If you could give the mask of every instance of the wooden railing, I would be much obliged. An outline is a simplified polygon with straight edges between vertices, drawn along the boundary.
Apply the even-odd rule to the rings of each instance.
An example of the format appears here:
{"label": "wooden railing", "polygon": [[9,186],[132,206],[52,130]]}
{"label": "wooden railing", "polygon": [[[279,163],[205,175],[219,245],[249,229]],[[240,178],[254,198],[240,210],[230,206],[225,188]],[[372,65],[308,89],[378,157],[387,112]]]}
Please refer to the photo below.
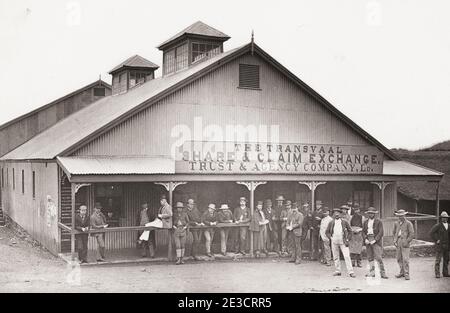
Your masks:
{"label": "wooden railing", "polygon": [[[73,232],[76,234],[88,234],[98,233],[117,232],[134,231],[157,230],[164,230],[168,228],[155,227],[151,226],[127,226],[125,227],[110,227],[99,229],[89,229],[88,231],[84,232],[76,230]],[[204,225],[194,226],[189,226],[189,229],[197,229],[220,228],[229,228],[244,227],[248,227],[250,223],[218,223],[217,225],[211,226]],[[71,227],[60,222],[57,223],[60,228],[69,232],[73,231]]]}

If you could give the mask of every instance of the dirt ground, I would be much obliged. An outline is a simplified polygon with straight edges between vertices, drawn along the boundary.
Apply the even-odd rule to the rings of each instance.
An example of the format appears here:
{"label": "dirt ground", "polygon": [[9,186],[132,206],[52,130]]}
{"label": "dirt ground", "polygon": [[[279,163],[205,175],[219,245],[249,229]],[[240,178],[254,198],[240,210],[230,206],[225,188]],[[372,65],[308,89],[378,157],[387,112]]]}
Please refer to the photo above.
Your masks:
{"label": "dirt ground", "polygon": [[430,257],[417,257],[411,259],[411,281],[395,278],[398,268],[395,260],[391,258],[385,259],[389,280],[365,279],[366,268],[356,268],[357,278],[349,278],[344,269],[342,277],[332,277],[333,267],[326,267],[316,262],[306,261],[299,265],[287,263],[285,259],[273,259],[203,262],[188,262],[184,265],[176,266],[172,264],[108,265],[104,266],[72,267],[61,260],[35,246],[28,240],[15,236],[8,228],[0,227],[0,292],[171,292],[255,292],[259,293],[270,292],[417,292],[425,293],[450,292],[450,278],[435,279],[433,273],[434,260]]}

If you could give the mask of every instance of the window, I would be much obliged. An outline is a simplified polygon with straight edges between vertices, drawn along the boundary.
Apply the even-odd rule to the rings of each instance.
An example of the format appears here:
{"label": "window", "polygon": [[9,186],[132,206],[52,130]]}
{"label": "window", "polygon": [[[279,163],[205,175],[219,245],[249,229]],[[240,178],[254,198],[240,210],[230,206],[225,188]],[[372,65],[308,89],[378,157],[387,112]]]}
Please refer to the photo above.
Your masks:
{"label": "window", "polygon": [[15,190],[15,170],[13,167],[12,172],[12,178],[13,190]]}
{"label": "window", "polygon": [[175,52],[176,58],[176,71],[186,68],[188,65],[188,48],[187,44],[185,44],[176,48],[176,54]]}
{"label": "window", "polygon": [[175,71],[175,49],[171,49],[173,50],[167,51],[164,55],[164,73],[166,74],[171,73]]}
{"label": "window", "polygon": [[125,72],[121,74],[120,73],[119,80],[119,93],[124,92],[127,90],[127,73]]}
{"label": "window", "polygon": [[25,192],[25,184],[24,180],[25,180],[24,170],[21,171],[22,177],[22,194],[26,193]]}
{"label": "window", "polygon": [[130,71],[130,80],[129,87],[131,88],[138,85],[143,83],[148,80],[146,76],[150,76],[144,72],[132,71]]}
{"label": "window", "polygon": [[32,193],[33,199],[35,199],[36,193],[35,175],[35,171],[33,171],[32,174]]}
{"label": "window", "polygon": [[100,97],[104,97],[105,95],[105,88],[104,88],[96,87],[98,88],[94,88],[94,96]]}
{"label": "window", "polygon": [[193,63],[205,58],[214,56],[221,53],[221,48],[218,44],[204,43],[192,43],[192,55],[191,62]]}
{"label": "window", "polygon": [[187,68],[188,64],[188,48],[187,44],[183,44],[164,53],[164,74],[168,74],[174,72]]}
{"label": "window", "polygon": [[113,93],[115,94],[119,93],[120,85],[120,80],[118,75],[114,75],[113,78],[113,82],[112,80],[113,86]]}
{"label": "window", "polygon": [[260,87],[260,70],[258,65],[244,64],[239,64],[239,87],[242,88],[259,89]]}

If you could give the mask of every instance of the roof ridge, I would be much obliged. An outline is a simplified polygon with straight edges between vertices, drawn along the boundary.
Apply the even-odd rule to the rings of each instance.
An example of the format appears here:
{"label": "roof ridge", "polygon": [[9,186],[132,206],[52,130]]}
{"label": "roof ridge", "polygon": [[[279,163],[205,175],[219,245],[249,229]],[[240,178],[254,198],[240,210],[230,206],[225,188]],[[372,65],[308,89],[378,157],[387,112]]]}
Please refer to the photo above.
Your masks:
{"label": "roof ridge", "polygon": [[[18,116],[2,124],[0,124],[0,130],[5,128],[29,116],[37,113],[56,103],[61,101],[87,89],[94,87],[97,85],[101,84],[110,89],[112,88],[111,85],[101,79],[98,79],[93,82],[69,93],[54,100],[25,113]],[[93,103],[97,101],[92,102]]]}
{"label": "roof ridge", "polygon": [[[72,127],[80,127],[77,119],[82,112],[95,109],[105,101],[109,99],[114,99],[109,103],[110,109],[116,109],[109,114],[105,114],[102,118],[96,117],[96,120],[89,122],[85,122],[89,127],[85,127],[83,133],[77,135],[73,133],[70,142],[65,142],[65,146],[61,147],[50,147],[40,144],[43,148],[39,149],[28,147],[22,151],[19,150],[19,154],[26,155],[22,158],[38,158],[42,159],[44,154],[51,159],[58,155],[65,155],[74,151],[75,147],[92,140],[132,115],[140,111],[148,105],[166,96],[210,72],[216,66],[222,66],[237,57],[249,51],[252,46],[251,42],[246,44],[215,56],[193,66],[184,71],[180,72],[144,83],[140,88],[135,88],[122,95],[105,97],[93,105],[87,107],[71,115],[68,119],[73,119],[78,122]],[[395,161],[399,158],[363,129],[336,108],[329,102],[295,75],[277,61],[254,43],[254,51],[263,59],[291,80],[338,118],[340,119],[362,137],[372,144],[380,149],[386,155]],[[17,148],[1,158],[5,160],[9,158],[16,158]],[[128,105],[115,106],[117,99],[122,99],[126,97],[128,101]],[[46,136],[45,131],[36,137]],[[58,123],[48,130],[54,128]],[[60,140],[57,142],[64,142],[64,140]]]}

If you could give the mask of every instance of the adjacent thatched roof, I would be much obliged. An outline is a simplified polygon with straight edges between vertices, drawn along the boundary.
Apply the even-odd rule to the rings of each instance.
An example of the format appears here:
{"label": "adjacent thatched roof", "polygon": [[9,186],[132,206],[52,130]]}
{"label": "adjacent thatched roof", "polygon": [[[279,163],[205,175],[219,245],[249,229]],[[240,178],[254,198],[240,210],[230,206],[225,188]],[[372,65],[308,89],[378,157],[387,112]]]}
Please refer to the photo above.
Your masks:
{"label": "adjacent thatched roof", "polygon": [[[417,164],[445,173],[440,185],[439,196],[441,200],[450,200],[450,149],[444,150],[443,148],[445,143],[442,143],[427,149],[416,151],[398,150],[394,150],[397,156],[404,160]],[[436,184],[425,182],[401,182],[397,185],[399,186],[399,191],[408,197],[415,199],[426,200],[436,200]],[[450,140],[445,144],[450,147]],[[440,147],[443,150],[436,150]]]}

